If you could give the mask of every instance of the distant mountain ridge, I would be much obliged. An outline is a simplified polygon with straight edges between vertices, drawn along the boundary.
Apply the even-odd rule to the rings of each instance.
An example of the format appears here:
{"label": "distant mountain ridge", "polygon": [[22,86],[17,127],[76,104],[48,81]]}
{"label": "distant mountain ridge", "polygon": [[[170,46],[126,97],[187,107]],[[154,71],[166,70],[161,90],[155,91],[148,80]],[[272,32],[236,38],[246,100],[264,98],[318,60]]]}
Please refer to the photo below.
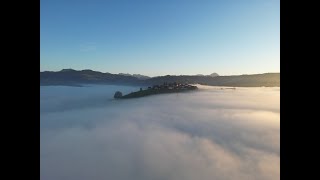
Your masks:
{"label": "distant mountain ridge", "polygon": [[220,76],[216,73],[213,73],[209,75],[198,74],[194,76],[208,76],[213,77]]}
{"label": "distant mountain ridge", "polygon": [[119,73],[119,75],[130,76],[136,77],[137,78],[143,80],[151,78],[151,77],[139,74],[135,74],[123,73]]}
{"label": "distant mountain ridge", "polygon": [[150,77],[138,74],[130,74],[120,73],[118,74],[104,73],[87,69],[83,70],[63,69],[60,71],[48,71],[40,72],[40,86],[51,85],[71,85],[69,86],[88,84],[99,84],[122,85],[134,85],[149,86],[157,84],[162,84],[165,82],[172,82],[194,84],[198,84],[216,86],[227,86],[250,87],[258,87],[262,86],[271,87],[280,87],[280,73],[272,73],[258,74],[246,75],[224,76],[219,76],[216,72],[209,75],[170,75],[154,77]]}
{"label": "distant mountain ridge", "polygon": [[217,73],[213,73],[208,76],[214,77],[219,76]]}
{"label": "distant mountain ridge", "polygon": [[139,79],[135,77],[131,76],[115,74],[98,72],[99,71],[87,70],[79,70],[79,71],[71,69],[63,69],[60,71],[55,72],[51,71],[48,71],[40,72],[40,85],[71,85],[92,84],[115,84],[134,85],[138,83]]}

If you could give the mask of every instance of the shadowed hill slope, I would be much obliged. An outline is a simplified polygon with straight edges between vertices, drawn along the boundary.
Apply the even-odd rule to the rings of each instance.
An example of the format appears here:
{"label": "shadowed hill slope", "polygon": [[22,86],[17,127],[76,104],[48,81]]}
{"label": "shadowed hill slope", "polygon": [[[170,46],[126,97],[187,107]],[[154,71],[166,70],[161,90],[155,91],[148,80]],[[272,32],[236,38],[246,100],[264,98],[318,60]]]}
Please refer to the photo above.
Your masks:
{"label": "shadowed hill slope", "polygon": [[170,75],[165,76],[157,77],[146,80],[147,84],[160,84],[164,82],[169,82],[167,83],[174,82],[182,83],[197,84],[207,85],[218,86],[232,86],[247,87],[268,86],[280,86],[280,73],[268,73],[264,74],[245,75],[233,76],[219,76],[215,77],[205,76],[168,76]]}

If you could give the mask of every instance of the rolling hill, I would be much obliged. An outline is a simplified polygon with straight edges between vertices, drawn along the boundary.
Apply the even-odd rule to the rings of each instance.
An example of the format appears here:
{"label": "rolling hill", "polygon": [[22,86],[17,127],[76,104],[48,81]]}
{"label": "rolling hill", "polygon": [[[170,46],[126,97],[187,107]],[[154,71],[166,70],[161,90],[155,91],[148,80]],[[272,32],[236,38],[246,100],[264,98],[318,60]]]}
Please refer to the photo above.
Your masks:
{"label": "rolling hill", "polygon": [[245,75],[223,76],[218,76],[217,74],[205,76],[193,75],[182,75],[178,76],[174,75],[170,75],[154,77],[150,77],[141,75],[118,74],[104,73],[96,71],[90,70],[83,70],[63,69],[63,70],[54,72],[52,71],[48,71],[40,72],[40,86],[51,85],[64,85],[77,86],[85,84],[101,84],[124,85],[134,85],[149,86],[157,84],[162,84],[165,82],[174,82],[181,83],[198,84],[214,86],[226,86],[249,87],[258,87],[262,86],[271,87],[280,87],[280,73],[271,73],[259,74]]}

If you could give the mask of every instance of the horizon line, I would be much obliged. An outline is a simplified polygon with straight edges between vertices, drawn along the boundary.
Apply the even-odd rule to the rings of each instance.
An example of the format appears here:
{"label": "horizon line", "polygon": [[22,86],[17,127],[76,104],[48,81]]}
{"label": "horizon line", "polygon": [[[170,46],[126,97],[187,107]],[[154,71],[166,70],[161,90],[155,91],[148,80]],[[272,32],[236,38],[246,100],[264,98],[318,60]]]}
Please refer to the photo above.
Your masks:
{"label": "horizon line", "polygon": [[150,76],[138,73],[122,73],[124,72],[116,73],[104,72],[96,70],[88,69],[83,69],[79,70],[71,68],[63,68],[63,69],[55,71],[46,70],[42,71],[39,72],[60,72],[64,70],[84,71],[88,70],[91,71],[103,73],[115,74],[120,75],[126,74],[133,75],[141,75],[146,76],[152,78],[154,77],[169,76],[167,75],[172,76],[209,76],[214,73],[218,74],[218,76],[233,76],[250,75],[268,74],[279,73],[280,75],[280,72],[268,72],[262,73],[244,74],[237,74],[221,75],[218,73],[214,72],[210,74],[207,75],[199,73],[197,74],[179,74],[181,75],[173,74],[169,74],[154,76]]}

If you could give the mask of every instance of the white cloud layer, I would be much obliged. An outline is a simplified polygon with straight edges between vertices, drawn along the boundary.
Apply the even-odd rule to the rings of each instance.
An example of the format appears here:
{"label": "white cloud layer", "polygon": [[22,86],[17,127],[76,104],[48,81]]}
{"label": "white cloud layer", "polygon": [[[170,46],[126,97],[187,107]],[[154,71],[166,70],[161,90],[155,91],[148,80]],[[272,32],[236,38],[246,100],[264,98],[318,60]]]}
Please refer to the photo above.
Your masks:
{"label": "white cloud layer", "polygon": [[108,179],[119,180],[275,180],[280,178],[280,88],[238,88],[234,90],[222,90],[218,87],[211,87],[201,86],[199,92],[160,95],[124,100],[112,100],[113,93],[117,90],[122,90],[126,93],[138,89],[137,87],[103,86],[93,87],[41,87],[41,171],[41,180],[104,180]]}

